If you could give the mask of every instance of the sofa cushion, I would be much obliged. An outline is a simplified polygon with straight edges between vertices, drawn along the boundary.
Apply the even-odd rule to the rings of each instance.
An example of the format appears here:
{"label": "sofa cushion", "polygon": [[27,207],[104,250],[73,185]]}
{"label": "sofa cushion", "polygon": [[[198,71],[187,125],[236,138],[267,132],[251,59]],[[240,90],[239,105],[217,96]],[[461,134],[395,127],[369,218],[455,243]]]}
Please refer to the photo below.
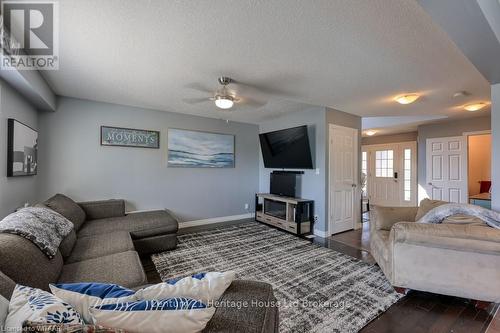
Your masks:
{"label": "sofa cushion", "polygon": [[63,264],[63,259],[59,250],[53,259],[49,259],[39,248],[30,241],[20,236],[9,234],[0,234],[0,271],[6,275],[16,283],[41,289],[48,290],[48,285],[57,281]]}
{"label": "sofa cushion", "polygon": [[109,199],[111,200],[106,200],[83,202],[79,202],[80,207],[84,210],[87,218],[87,220],[102,219],[102,218],[119,217],[125,215],[125,201],[121,199]]}
{"label": "sofa cushion", "polygon": [[50,198],[43,203],[46,206],[57,212],[65,217],[73,223],[77,232],[85,221],[86,217],[85,213],[81,207],[75,202],[73,200],[62,194],[57,194]]}
{"label": "sofa cushion", "polygon": [[[219,305],[214,315],[202,333],[239,332],[278,332],[278,311],[277,302],[274,296],[272,285],[263,282],[240,280],[235,280],[228,288],[219,301]],[[264,304],[264,306],[245,306],[239,307],[231,304]]]}
{"label": "sofa cushion", "polygon": [[4,326],[5,320],[8,314],[9,302],[6,298],[0,295],[0,328],[1,330]]}
{"label": "sofa cushion", "polygon": [[79,237],[108,233],[115,231],[127,231],[131,233],[132,239],[139,239],[164,234],[176,233],[178,229],[178,221],[166,210],[158,210],[156,211],[152,211],[132,213],[125,216],[87,221],[78,234]]}
{"label": "sofa cushion", "polygon": [[138,285],[142,285],[146,283],[146,277],[144,272],[137,252],[133,251],[120,253],[64,265],[58,283],[87,282],[93,282],[114,283],[126,287],[133,287]]}
{"label": "sofa cushion", "polygon": [[0,271],[0,295],[6,298],[6,299],[10,299],[11,296],[15,288],[16,284],[12,279]]}
{"label": "sofa cushion", "polygon": [[63,239],[59,247],[59,249],[64,259],[70,256],[75,245],[77,239],[75,229],[74,231],[74,227],[71,232]]}
{"label": "sofa cushion", "polygon": [[375,206],[374,210],[376,214],[375,222],[376,224],[375,226],[376,230],[385,230],[390,231],[393,225],[398,222],[405,221],[415,221],[415,217],[417,210],[413,207],[391,207]]}
{"label": "sofa cushion", "polygon": [[444,201],[427,199],[423,199],[420,203],[415,220],[416,221],[420,220],[420,219],[432,209],[448,203]]}
{"label": "sofa cushion", "polygon": [[134,251],[134,246],[130,234],[126,231],[118,231],[107,234],[102,234],[85,237],[81,237],[77,239],[76,244],[70,256],[65,260],[65,264],[83,261],[96,258],[118,253],[130,251]]}

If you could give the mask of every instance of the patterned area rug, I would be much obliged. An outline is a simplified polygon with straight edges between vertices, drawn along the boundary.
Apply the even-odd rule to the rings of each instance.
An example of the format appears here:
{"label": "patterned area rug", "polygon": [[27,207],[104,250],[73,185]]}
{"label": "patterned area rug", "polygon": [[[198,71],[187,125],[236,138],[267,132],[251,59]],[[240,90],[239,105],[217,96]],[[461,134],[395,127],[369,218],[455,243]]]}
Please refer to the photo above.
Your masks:
{"label": "patterned area rug", "polygon": [[154,255],[152,259],[160,275],[163,280],[193,274],[199,272],[235,270],[239,279],[264,281],[273,285],[276,298],[280,303],[280,332],[356,332],[381,313],[385,311],[401,297],[393,289],[378,266],[368,264],[354,258],[255,222],[240,224],[202,232],[180,235],[178,249]]}

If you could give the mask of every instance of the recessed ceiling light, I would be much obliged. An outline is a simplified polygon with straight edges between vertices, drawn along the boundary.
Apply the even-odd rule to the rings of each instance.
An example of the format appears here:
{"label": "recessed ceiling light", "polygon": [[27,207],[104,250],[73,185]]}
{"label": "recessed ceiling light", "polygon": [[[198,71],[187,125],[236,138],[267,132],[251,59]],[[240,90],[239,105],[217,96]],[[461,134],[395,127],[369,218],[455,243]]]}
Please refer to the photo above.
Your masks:
{"label": "recessed ceiling light", "polygon": [[465,110],[473,112],[473,111],[477,111],[485,107],[486,105],[486,103],[481,102],[479,103],[473,103],[465,105],[464,108]]}
{"label": "recessed ceiling light", "polygon": [[378,131],[370,130],[368,131],[366,131],[366,135],[371,136],[375,135],[377,132]]}
{"label": "recessed ceiling light", "polygon": [[401,95],[396,97],[395,100],[396,101],[401,104],[408,104],[412,103],[417,100],[420,96],[417,94],[404,94],[406,95]]}

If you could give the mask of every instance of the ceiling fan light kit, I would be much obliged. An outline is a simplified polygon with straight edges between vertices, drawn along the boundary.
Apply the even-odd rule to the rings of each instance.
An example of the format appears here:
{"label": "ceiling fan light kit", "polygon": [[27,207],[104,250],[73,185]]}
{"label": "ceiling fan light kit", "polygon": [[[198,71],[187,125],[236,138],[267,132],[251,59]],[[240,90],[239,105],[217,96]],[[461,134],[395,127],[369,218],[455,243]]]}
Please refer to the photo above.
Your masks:
{"label": "ceiling fan light kit", "polygon": [[218,108],[226,110],[232,108],[234,104],[234,101],[232,96],[226,95],[228,96],[223,96],[217,95],[214,100],[215,104]]}
{"label": "ceiling fan light kit", "polygon": [[[183,99],[186,103],[193,104],[201,103],[209,101],[214,103],[217,108],[227,111],[236,106],[249,106],[259,108],[266,104],[267,102],[251,96],[251,91],[250,96],[242,92],[241,86],[246,86],[251,88],[246,90],[248,94],[250,89],[255,95],[259,89],[251,85],[236,81],[229,77],[225,76],[220,76],[217,80],[220,86],[217,90],[212,91],[199,84],[191,84],[187,86],[194,89],[211,95],[204,98],[191,98]],[[239,89],[235,90],[228,88],[228,84],[239,86]]]}

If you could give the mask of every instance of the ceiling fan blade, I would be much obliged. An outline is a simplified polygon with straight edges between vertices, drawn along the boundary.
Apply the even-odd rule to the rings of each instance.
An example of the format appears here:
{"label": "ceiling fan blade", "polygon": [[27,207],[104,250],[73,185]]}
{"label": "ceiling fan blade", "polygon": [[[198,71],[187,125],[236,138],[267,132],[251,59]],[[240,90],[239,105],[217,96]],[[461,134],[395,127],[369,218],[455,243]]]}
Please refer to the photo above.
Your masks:
{"label": "ceiling fan blade", "polygon": [[234,101],[239,105],[243,105],[259,108],[267,104],[267,101],[260,100],[253,98],[243,97],[239,97],[238,100]]}
{"label": "ceiling fan blade", "polygon": [[197,104],[205,102],[209,102],[211,100],[207,97],[203,98],[186,98],[182,99],[185,103],[192,104]]}
{"label": "ceiling fan blade", "polygon": [[247,95],[257,94],[272,95],[289,96],[291,94],[283,90],[276,88],[271,87],[263,83],[254,84],[235,80],[232,82],[239,87],[238,91],[242,94]]}
{"label": "ceiling fan blade", "polygon": [[209,94],[213,94],[213,89],[211,89],[207,87],[200,83],[191,83],[185,86],[187,87],[187,88],[195,90]]}

